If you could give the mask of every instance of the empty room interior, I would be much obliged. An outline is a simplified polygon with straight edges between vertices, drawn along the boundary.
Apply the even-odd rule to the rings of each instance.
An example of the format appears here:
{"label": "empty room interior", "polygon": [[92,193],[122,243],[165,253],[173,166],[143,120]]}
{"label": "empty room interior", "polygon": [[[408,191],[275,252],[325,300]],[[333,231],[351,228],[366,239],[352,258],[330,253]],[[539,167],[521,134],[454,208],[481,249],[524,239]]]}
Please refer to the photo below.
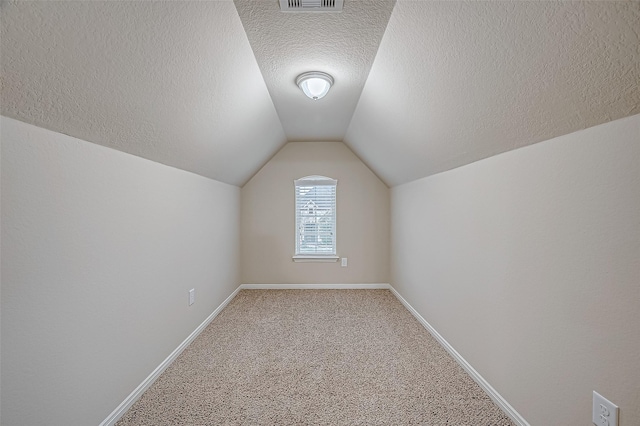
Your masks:
{"label": "empty room interior", "polygon": [[638,426],[640,415],[640,1],[580,1],[231,0],[225,1],[0,1],[1,210],[0,423],[5,426],[69,425],[372,424],[582,426]]}

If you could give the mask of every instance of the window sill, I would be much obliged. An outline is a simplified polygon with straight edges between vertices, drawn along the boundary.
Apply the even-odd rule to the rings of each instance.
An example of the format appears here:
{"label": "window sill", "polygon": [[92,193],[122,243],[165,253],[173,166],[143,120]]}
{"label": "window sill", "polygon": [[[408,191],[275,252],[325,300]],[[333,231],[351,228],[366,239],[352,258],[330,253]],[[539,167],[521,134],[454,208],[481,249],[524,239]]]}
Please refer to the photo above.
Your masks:
{"label": "window sill", "polygon": [[293,257],[293,261],[296,262],[337,262],[340,256],[332,255],[325,256],[315,255],[297,255]]}

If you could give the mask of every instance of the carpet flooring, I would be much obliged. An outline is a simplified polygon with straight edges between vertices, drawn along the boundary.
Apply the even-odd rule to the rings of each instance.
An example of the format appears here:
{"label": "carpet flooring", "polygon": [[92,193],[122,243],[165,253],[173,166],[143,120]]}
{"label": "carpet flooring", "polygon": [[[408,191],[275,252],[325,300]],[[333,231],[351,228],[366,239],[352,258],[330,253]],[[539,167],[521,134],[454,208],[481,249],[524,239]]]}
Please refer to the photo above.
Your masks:
{"label": "carpet flooring", "polygon": [[141,397],[118,422],[116,426],[212,425],[514,425],[482,390],[388,290],[242,290]]}

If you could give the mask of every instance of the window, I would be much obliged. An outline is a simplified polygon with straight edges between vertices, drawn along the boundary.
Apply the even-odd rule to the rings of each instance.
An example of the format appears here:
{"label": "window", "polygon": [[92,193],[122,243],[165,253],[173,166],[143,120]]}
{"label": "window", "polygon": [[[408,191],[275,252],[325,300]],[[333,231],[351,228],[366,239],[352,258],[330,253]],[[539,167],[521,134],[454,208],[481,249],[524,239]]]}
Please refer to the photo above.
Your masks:
{"label": "window", "polygon": [[322,176],[308,176],[295,181],[295,216],[296,236],[294,261],[337,261],[336,242],[336,194],[337,180]]}

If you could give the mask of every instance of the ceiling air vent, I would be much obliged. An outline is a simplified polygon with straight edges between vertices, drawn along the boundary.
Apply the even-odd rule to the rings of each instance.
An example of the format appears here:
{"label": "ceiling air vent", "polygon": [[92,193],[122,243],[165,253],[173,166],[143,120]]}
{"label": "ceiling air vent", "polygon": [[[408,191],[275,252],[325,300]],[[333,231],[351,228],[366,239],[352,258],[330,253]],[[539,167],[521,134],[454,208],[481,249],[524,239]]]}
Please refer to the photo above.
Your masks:
{"label": "ceiling air vent", "polygon": [[286,12],[342,12],[344,0],[279,0],[281,11]]}

